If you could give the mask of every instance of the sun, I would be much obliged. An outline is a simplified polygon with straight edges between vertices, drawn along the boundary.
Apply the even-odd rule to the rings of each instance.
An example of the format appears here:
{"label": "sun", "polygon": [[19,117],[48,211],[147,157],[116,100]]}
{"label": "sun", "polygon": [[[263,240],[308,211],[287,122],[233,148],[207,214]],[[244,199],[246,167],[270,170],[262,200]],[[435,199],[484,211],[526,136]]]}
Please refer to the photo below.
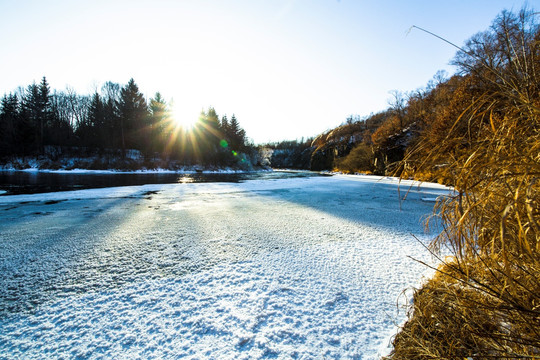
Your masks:
{"label": "sun", "polygon": [[172,109],[172,119],[175,125],[185,130],[190,130],[194,128],[199,119],[199,112],[192,111],[189,109],[174,106]]}

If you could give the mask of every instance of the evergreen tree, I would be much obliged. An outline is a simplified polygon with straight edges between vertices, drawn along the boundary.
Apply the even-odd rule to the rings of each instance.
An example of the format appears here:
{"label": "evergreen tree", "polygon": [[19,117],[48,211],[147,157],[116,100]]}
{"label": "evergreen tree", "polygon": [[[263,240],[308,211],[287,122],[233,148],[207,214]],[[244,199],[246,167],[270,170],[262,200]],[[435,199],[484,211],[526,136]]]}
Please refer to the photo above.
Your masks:
{"label": "evergreen tree", "polygon": [[150,100],[149,109],[150,114],[149,118],[150,136],[150,145],[149,150],[152,154],[157,151],[165,152],[166,143],[170,130],[167,121],[169,116],[167,106],[167,104],[159,92],[157,92],[154,97]]}
{"label": "evergreen tree", "polygon": [[27,145],[34,144],[24,148],[32,147],[32,150],[40,153],[44,153],[45,135],[45,131],[51,119],[52,111],[50,106],[51,102],[51,98],[49,86],[44,76],[39,86],[34,83],[28,87],[24,95],[23,102],[22,122],[21,127],[22,132],[21,135]]}
{"label": "evergreen tree", "polygon": [[104,106],[99,94],[96,92],[92,97],[91,103],[89,105],[87,121],[88,125],[87,142],[88,146],[93,146],[98,147],[102,149],[105,147],[105,127],[104,110]]}
{"label": "evergreen tree", "polygon": [[207,135],[208,141],[213,145],[217,145],[222,136],[220,129],[220,123],[219,118],[214,108],[210,107],[208,111],[204,120],[204,125]]}
{"label": "evergreen tree", "polygon": [[126,148],[135,148],[144,151],[147,147],[146,125],[148,117],[148,110],[145,98],[139,91],[138,87],[132,77],[125,87],[121,89],[120,94],[119,109],[122,151],[124,157]]}
{"label": "evergreen tree", "polygon": [[194,137],[191,147],[193,147],[195,154],[199,156],[196,160],[207,164],[216,162],[216,155],[218,151],[219,143],[222,137],[219,118],[214,108],[210,107],[207,112],[201,111],[198,121],[192,130]]}
{"label": "evergreen tree", "polygon": [[50,123],[52,117],[51,102],[50,88],[45,76],[44,76],[39,86],[37,100],[39,132],[38,133],[38,140],[39,152],[42,153],[44,152],[45,138],[45,133]]}
{"label": "evergreen tree", "polygon": [[20,134],[23,142],[22,144],[25,154],[39,150],[41,140],[39,135],[40,131],[40,121],[41,117],[40,104],[40,96],[39,87],[34,83],[29,85],[24,94],[22,105],[22,110],[20,128]]}
{"label": "evergreen tree", "polygon": [[225,137],[226,137],[229,132],[229,129],[230,125],[228,119],[226,115],[224,115],[221,120],[220,128],[224,138]]}
{"label": "evergreen tree", "polygon": [[10,155],[16,152],[18,146],[16,136],[16,128],[19,116],[19,103],[16,95],[10,94],[9,96],[5,95],[2,99],[0,106],[0,155]]}
{"label": "evergreen tree", "polygon": [[233,114],[231,118],[229,129],[228,136],[230,140],[230,147],[237,151],[242,151],[245,147],[245,143],[246,139],[245,130],[241,128],[234,114]]}

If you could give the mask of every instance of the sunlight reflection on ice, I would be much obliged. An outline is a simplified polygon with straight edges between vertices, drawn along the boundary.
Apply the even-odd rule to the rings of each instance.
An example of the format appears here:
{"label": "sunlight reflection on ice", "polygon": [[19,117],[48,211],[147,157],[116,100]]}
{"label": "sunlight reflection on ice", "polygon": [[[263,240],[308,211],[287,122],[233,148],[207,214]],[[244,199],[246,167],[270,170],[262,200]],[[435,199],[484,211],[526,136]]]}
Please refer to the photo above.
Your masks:
{"label": "sunlight reflection on ice", "polygon": [[195,180],[191,177],[186,176],[179,178],[177,182],[180,183],[193,183],[194,181]]}

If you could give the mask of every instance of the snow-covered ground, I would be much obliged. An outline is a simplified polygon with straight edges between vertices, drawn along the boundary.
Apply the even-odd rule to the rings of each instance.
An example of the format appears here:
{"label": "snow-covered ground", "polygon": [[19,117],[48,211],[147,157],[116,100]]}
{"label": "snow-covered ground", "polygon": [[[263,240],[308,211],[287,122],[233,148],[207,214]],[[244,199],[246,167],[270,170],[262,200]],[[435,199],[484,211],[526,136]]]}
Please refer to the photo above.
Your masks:
{"label": "snow-covered ground", "polygon": [[419,282],[426,269],[409,257],[430,261],[430,257],[415,237],[427,243],[432,235],[425,234],[421,221],[432,210],[432,199],[449,191],[435,184],[409,187],[409,182],[401,183],[401,198],[409,191],[406,201],[398,201],[398,181],[388,178],[340,176],[249,181],[244,183],[207,183],[154,185],[0,197],[0,359],[264,359],[373,359],[388,349],[388,338],[406,315],[396,305],[404,289]]}
{"label": "snow-covered ground", "polygon": [[[0,169],[0,171],[8,171],[37,172],[49,173],[66,174],[194,174],[198,173],[211,174],[227,174],[244,173],[249,171],[227,167],[213,170],[203,169],[199,169],[195,167],[186,167],[176,170],[164,169],[160,168],[154,169],[145,169],[129,171],[115,170],[100,170],[80,169],[76,168],[72,169],[59,169],[55,170],[47,169],[41,169],[36,167],[32,167],[21,170],[11,168],[6,168]],[[256,170],[259,171],[272,171],[268,169]]]}

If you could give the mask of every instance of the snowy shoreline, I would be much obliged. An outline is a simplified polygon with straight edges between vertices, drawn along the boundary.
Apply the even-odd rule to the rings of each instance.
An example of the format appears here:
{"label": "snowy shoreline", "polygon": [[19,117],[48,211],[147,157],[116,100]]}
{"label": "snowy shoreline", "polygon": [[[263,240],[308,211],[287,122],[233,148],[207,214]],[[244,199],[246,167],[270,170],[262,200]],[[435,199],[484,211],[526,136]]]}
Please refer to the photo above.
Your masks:
{"label": "snowy shoreline", "polygon": [[186,163],[181,161],[157,157],[145,158],[140,151],[132,149],[126,151],[125,156],[120,156],[118,152],[99,154],[95,152],[76,155],[69,155],[54,147],[46,146],[45,155],[21,157],[9,157],[0,159],[0,171],[14,171],[37,172],[82,174],[111,174],[120,173],[124,174],[137,173],[183,173],[187,174],[204,173],[234,173],[269,170],[269,166],[263,165],[258,160],[247,157],[237,158],[238,162],[204,164],[194,163]]}
{"label": "snowy shoreline", "polygon": [[8,168],[0,168],[0,171],[9,172],[39,172],[46,173],[69,174],[146,174],[195,174],[199,173],[208,174],[227,174],[244,173],[264,171],[272,171],[272,169],[265,169],[245,170],[229,168],[223,168],[214,170],[202,169],[191,167],[183,168],[176,170],[164,169],[160,168],[154,169],[125,170],[105,169],[101,170],[85,169],[73,168],[75,169],[44,169],[35,167],[22,169],[18,169],[10,167]]}

